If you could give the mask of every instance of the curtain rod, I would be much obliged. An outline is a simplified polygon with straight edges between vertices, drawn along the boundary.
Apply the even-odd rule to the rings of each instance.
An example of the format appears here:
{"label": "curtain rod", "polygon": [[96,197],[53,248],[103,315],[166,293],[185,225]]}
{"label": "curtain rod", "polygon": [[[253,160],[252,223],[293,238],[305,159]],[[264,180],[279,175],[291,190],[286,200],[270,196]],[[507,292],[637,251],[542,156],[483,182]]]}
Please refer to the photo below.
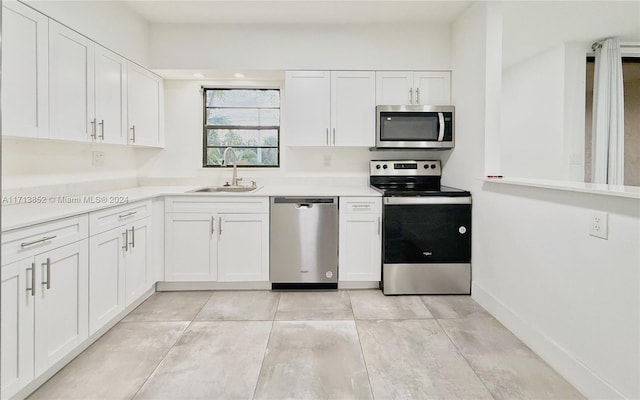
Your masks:
{"label": "curtain rod", "polygon": [[[627,43],[625,44],[620,44],[620,47],[623,48],[640,48],[640,44],[635,44]],[[591,47],[593,51],[594,51],[602,47],[602,42],[594,42]]]}

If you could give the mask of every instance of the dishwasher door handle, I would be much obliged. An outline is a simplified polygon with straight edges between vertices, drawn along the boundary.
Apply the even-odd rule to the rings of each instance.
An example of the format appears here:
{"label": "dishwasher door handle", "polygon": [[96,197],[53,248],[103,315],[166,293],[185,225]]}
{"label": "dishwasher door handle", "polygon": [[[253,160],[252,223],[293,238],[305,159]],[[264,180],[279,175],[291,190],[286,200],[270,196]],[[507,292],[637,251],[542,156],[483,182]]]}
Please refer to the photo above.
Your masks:
{"label": "dishwasher door handle", "polygon": [[297,204],[294,206],[298,209],[300,209],[304,208],[309,209],[313,207],[313,204],[303,203],[299,204]]}

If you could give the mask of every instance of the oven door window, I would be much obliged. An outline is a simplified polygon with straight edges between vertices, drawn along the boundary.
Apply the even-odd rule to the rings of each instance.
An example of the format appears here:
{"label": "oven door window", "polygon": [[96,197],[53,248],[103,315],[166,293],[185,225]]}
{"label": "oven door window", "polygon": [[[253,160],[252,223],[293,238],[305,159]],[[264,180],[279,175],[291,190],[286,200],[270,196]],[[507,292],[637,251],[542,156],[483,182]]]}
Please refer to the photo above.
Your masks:
{"label": "oven door window", "polygon": [[384,207],[384,223],[383,258],[385,264],[420,263],[469,263],[471,258],[471,205],[448,205],[388,205]]}
{"label": "oven door window", "polygon": [[439,119],[437,113],[425,112],[380,112],[380,141],[437,141],[439,133]]}

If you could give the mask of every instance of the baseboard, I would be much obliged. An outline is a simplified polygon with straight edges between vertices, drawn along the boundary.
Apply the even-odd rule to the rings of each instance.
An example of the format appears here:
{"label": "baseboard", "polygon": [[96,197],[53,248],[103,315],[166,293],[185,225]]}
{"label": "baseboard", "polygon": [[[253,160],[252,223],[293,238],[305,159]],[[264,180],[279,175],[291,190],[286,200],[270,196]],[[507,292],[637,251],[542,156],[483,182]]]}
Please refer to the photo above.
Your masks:
{"label": "baseboard", "polygon": [[158,282],[156,285],[156,291],[189,291],[212,290],[271,290],[271,282]]}
{"label": "baseboard", "polygon": [[380,289],[380,281],[355,281],[353,282],[349,281],[347,282],[338,282],[338,289]]}
{"label": "baseboard", "polygon": [[592,399],[625,399],[624,395],[607,382],[594,371],[572,355],[565,349],[551,338],[522,319],[516,313],[475,281],[472,286],[472,298],[482,306],[537,354],[586,397]]}
{"label": "baseboard", "polygon": [[128,306],[110,321],[93,334],[91,335],[70,353],[57,362],[15,394],[11,399],[25,399],[47,381],[90,346],[122,320],[127,315],[141,304],[155,292],[155,287],[151,287],[142,295]]}

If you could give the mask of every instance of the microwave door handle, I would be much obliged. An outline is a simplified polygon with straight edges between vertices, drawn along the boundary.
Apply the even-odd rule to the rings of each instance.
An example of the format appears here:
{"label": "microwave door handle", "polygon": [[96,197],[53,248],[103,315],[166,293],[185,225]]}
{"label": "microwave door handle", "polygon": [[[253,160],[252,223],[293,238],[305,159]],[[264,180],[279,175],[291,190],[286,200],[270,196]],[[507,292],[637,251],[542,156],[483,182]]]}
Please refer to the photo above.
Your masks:
{"label": "microwave door handle", "polygon": [[438,138],[438,142],[442,142],[444,138],[445,127],[444,116],[442,112],[438,112],[439,130]]}

